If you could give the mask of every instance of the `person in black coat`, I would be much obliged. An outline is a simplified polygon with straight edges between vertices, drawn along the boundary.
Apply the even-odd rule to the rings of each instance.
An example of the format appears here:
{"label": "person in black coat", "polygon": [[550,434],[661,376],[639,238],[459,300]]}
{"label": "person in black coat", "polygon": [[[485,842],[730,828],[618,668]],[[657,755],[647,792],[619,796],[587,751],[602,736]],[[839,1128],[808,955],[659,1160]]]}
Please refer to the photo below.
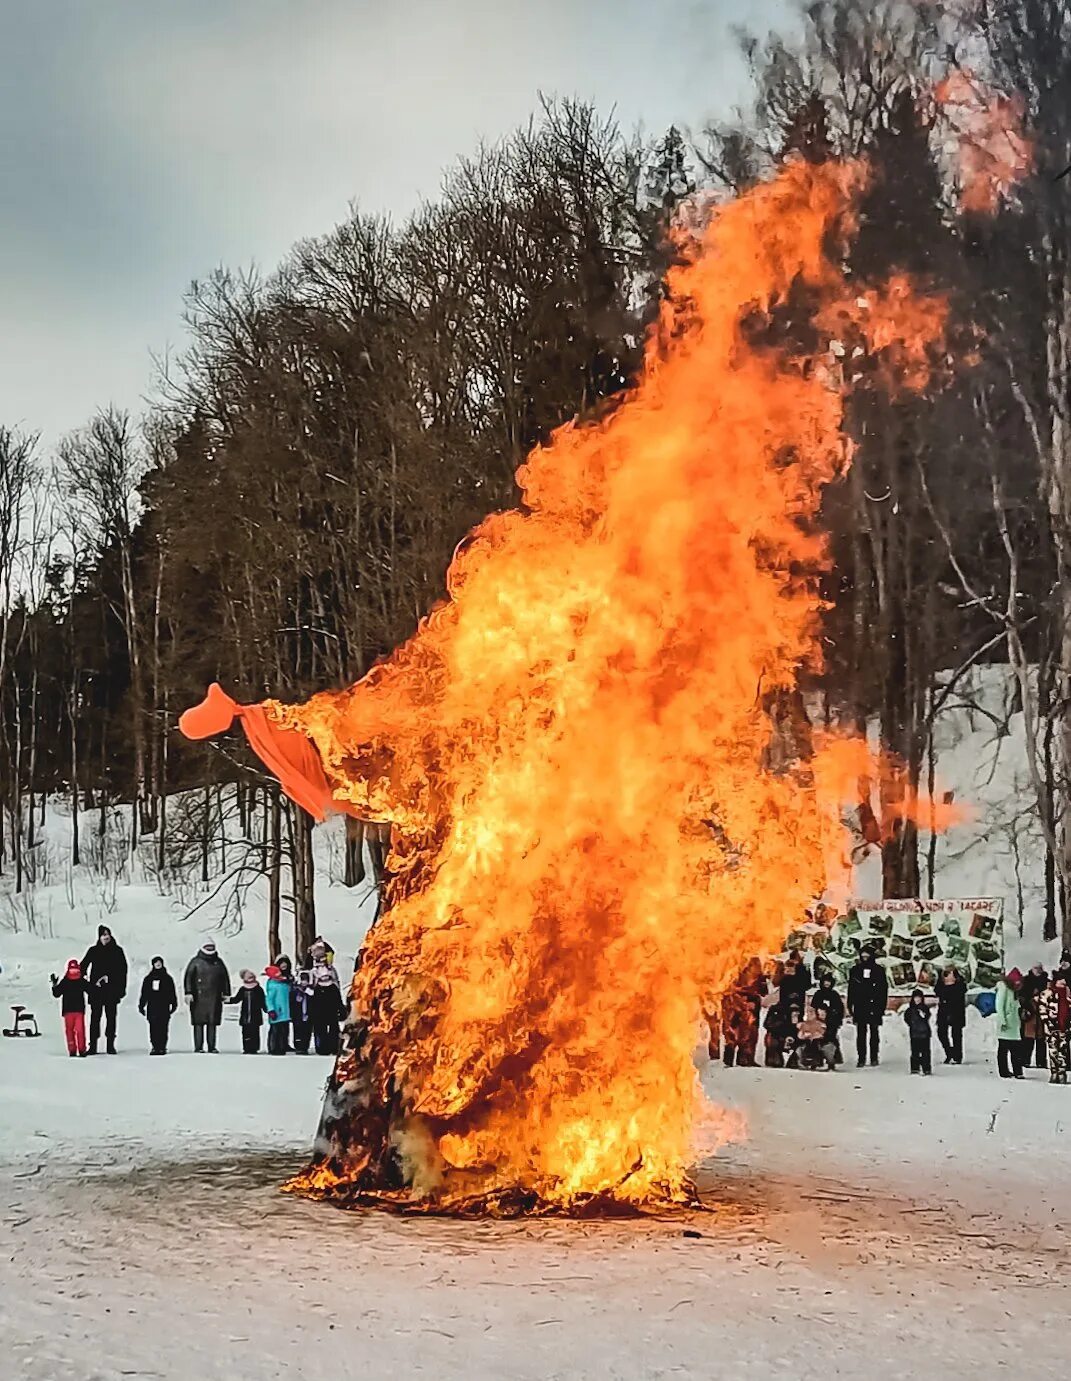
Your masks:
{"label": "person in black coat", "polygon": [[798,1027],[802,1019],[802,1009],[795,999],[781,994],[777,1003],[768,1009],[765,1021],[765,1041],[764,1062],[767,1068],[783,1068],[791,1059],[796,1048]]}
{"label": "person in black coat", "polygon": [[144,977],[139,1000],[139,1012],[147,1018],[149,1033],[151,1055],[163,1055],[167,1053],[170,1020],[178,1005],[176,988],[173,979],[167,971],[162,957],[156,955],[151,962],[151,971]]}
{"label": "person in black coat", "polygon": [[98,927],[98,941],[87,950],[82,962],[82,971],[89,985],[89,999],[91,1012],[88,1049],[88,1055],[96,1055],[103,1017],[107,1053],[116,1054],[117,1010],[127,991],[128,969],[125,953],[115,940],[109,927],[102,925]]}
{"label": "person in black coat", "polygon": [[910,1072],[930,1075],[932,1071],[931,1054],[931,1021],[930,1014],[922,988],[914,988],[908,1005],[904,1008],[903,1016],[909,1032],[911,1057]]}
{"label": "person in black coat", "polygon": [[798,949],[794,949],[789,955],[780,975],[779,986],[779,997],[795,1004],[803,1011],[807,1004],[807,994],[812,985],[812,978],[801,953]]}
{"label": "person in black coat", "polygon": [[267,1010],[265,994],[255,975],[251,970],[243,969],[240,973],[241,983],[235,995],[228,999],[229,1005],[240,1004],[239,1019],[242,1033],[243,1053],[260,1053],[261,1029]]}
{"label": "person in black coat", "polygon": [[966,1021],[967,984],[954,965],[949,965],[943,971],[934,989],[937,1002],[937,1035],[945,1055],[945,1064],[963,1064],[963,1033]]}
{"label": "person in black coat", "polygon": [[843,1058],[840,1047],[839,1034],[845,1018],[845,1004],[840,994],[836,991],[834,975],[828,972],[821,976],[818,989],[812,998],[812,1008],[824,1020],[826,1028],[826,1041],[832,1043],[835,1049],[835,1063],[841,1063]]}
{"label": "person in black coat", "polygon": [[1033,1061],[1039,1070],[1047,1067],[1047,1050],[1040,1008],[1040,998],[1049,986],[1049,976],[1043,964],[1039,963],[1033,966],[1023,979],[1019,993],[1022,1032],[1021,1053],[1022,1068],[1029,1068]]}
{"label": "person in black coat", "polygon": [[867,1063],[868,1045],[870,1061],[875,1067],[879,1064],[880,1032],[888,1000],[888,981],[884,968],[876,960],[874,950],[867,945],[860,950],[860,960],[850,971],[847,992],[847,1011],[856,1028],[858,1067],[865,1067]]}

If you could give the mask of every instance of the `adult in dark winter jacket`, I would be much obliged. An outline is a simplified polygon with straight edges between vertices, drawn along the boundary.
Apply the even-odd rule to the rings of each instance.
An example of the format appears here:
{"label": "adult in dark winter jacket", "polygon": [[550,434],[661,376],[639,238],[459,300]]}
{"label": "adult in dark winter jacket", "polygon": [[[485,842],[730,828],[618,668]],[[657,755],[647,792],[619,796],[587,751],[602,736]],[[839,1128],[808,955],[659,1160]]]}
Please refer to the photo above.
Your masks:
{"label": "adult in dark winter jacket", "polygon": [[966,1022],[967,983],[954,966],[950,965],[944,969],[935,988],[937,1003],[937,1016],[936,1023],[937,1035],[945,1055],[945,1064],[963,1064],[963,1033]]}
{"label": "adult in dark winter jacket", "polygon": [[754,1066],[762,1001],[769,989],[758,958],[752,958],[740,973],[732,986],[724,995],[722,1001],[722,1025],[723,1059],[725,1066]]}
{"label": "adult in dark winter jacket", "polygon": [[230,996],[231,987],[229,974],[212,941],[208,939],[187,966],[184,977],[184,990],[189,1006],[195,1052],[202,1052],[206,1045],[209,1053],[217,1053],[217,1033],[222,1017],[223,1002]]}
{"label": "adult in dark winter jacket", "polygon": [[908,1028],[910,1041],[910,1072],[930,1075],[932,1071],[931,1050],[931,1018],[923,990],[916,987],[913,991],[908,1005],[904,1008],[903,1017]]}
{"label": "adult in dark winter jacket", "polygon": [[807,1002],[807,994],[812,985],[812,978],[800,951],[796,948],[789,955],[780,974],[779,985],[779,998],[795,1003],[801,1011],[805,1010]]}
{"label": "adult in dark winter jacket", "polygon": [[89,989],[78,961],[72,958],[68,963],[63,978],[51,974],[52,994],[61,1001],[61,1011],[69,1057],[85,1057],[87,1053],[85,1025],[85,1008]]}
{"label": "adult in dark winter jacket", "polygon": [[264,990],[259,983],[255,974],[250,969],[241,969],[240,974],[241,983],[234,996],[229,999],[230,1004],[240,1004],[239,1020],[242,1034],[243,1054],[260,1053],[261,1029],[267,1010]]}
{"label": "adult in dark winter jacket", "polygon": [[115,940],[109,927],[102,925],[98,927],[98,941],[87,950],[80,968],[89,985],[90,1021],[88,1055],[96,1055],[103,1017],[107,1053],[116,1054],[117,1009],[127,992],[128,968],[125,953]]}
{"label": "adult in dark winter jacket", "polygon": [[309,1015],[317,1054],[337,1055],[339,1048],[339,1028],[346,1011],[342,998],[340,982],[337,970],[328,957],[329,947],[321,940],[317,940],[311,948],[310,957],[312,964],[310,975],[312,991],[309,1001]]}
{"label": "adult in dark winter jacket", "polygon": [[1021,1061],[1023,1067],[1028,1069],[1033,1061],[1039,1069],[1044,1069],[1047,1063],[1046,1040],[1040,1010],[1040,998],[1049,985],[1049,976],[1043,964],[1037,963],[1026,974],[1020,987],[1019,996],[1022,1032]]}
{"label": "adult in dark winter jacket", "polygon": [[151,1055],[163,1055],[167,1053],[170,1020],[178,1005],[174,981],[167,971],[162,957],[156,956],[152,959],[150,972],[144,977],[139,998],[139,1011],[147,1020],[149,1032]]}
{"label": "adult in dark winter jacket", "polygon": [[861,949],[859,962],[850,971],[847,992],[847,1008],[849,1016],[856,1026],[858,1067],[865,1067],[869,1048],[870,1063],[879,1065],[880,1032],[888,1000],[888,981],[884,968],[877,962],[873,948],[865,946]]}
{"label": "adult in dark winter jacket", "polygon": [[769,1068],[784,1068],[796,1049],[798,1028],[802,1019],[802,1009],[796,999],[782,994],[777,1003],[768,1009],[765,1020],[764,1064]]}
{"label": "adult in dark winter jacket", "polygon": [[843,1057],[840,1046],[840,1033],[845,1017],[845,1004],[840,994],[836,991],[834,974],[826,972],[820,979],[819,986],[812,999],[812,1008],[824,1020],[826,1028],[826,1041],[834,1046],[836,1063],[841,1062]]}

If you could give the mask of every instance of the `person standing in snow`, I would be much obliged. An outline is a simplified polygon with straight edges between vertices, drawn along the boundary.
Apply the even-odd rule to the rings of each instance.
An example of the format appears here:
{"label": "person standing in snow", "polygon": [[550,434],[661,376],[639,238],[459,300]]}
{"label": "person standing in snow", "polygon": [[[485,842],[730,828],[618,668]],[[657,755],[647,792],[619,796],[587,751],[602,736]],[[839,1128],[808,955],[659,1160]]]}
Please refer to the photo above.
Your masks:
{"label": "person standing in snow", "polygon": [[798,1029],[803,1017],[802,1009],[797,999],[782,989],[777,1002],[768,1009],[765,1020],[764,1063],[767,1068],[783,1068],[796,1049]]}
{"label": "person standing in snow", "polygon": [[340,980],[335,966],[327,960],[328,947],[321,939],[312,945],[310,956],[312,960],[311,979],[312,992],[309,1002],[309,1009],[316,1054],[337,1055],[339,1047],[339,1025],[345,1014],[345,1008],[342,1000]]}
{"label": "person standing in snow", "polygon": [[149,1034],[151,1055],[163,1055],[167,1053],[170,1020],[178,1005],[175,984],[161,956],[154,956],[151,962],[151,969],[143,980],[139,1000],[139,1012],[147,1019]]}
{"label": "person standing in snow", "polygon": [[242,1033],[243,1054],[260,1053],[260,1032],[267,1009],[265,994],[254,972],[248,969],[241,969],[240,974],[241,983],[234,996],[228,999],[229,1005],[240,1004],[239,1020]]}
{"label": "person standing in snow", "polygon": [[760,959],[753,957],[741,971],[731,988],[724,994],[722,1002],[722,1024],[723,1058],[726,1068],[734,1065],[751,1067],[755,1065],[762,1000],[769,990]]}
{"label": "person standing in snow", "polygon": [[184,977],[184,992],[188,1002],[195,1052],[201,1053],[206,1048],[211,1053],[217,1053],[217,1033],[222,1017],[223,1002],[230,996],[231,987],[229,974],[212,940],[207,940],[187,966]]}
{"label": "person standing in snow", "polygon": [[1023,980],[1019,994],[1022,1031],[1021,1060],[1024,1069],[1035,1063],[1038,1069],[1046,1068],[1046,1044],[1044,1028],[1040,1011],[1040,998],[1049,985],[1049,977],[1043,965],[1039,963],[1033,966]]}
{"label": "person standing in snow", "polygon": [[265,997],[269,1026],[267,1048],[269,1054],[278,1055],[286,1054],[289,1048],[291,983],[284,975],[280,962],[273,965],[268,965],[264,971],[267,979]]}
{"label": "person standing in snow", "polygon": [[949,965],[943,971],[935,988],[937,1003],[937,1035],[945,1055],[945,1064],[963,1064],[963,1034],[966,1022],[967,984],[954,965]]}
{"label": "person standing in snow", "polygon": [[923,990],[917,987],[911,993],[910,1001],[904,1009],[903,1016],[909,1032],[910,1044],[910,1073],[932,1074],[931,1043],[931,1018]]}
{"label": "person standing in snow", "polygon": [[843,1025],[845,1013],[844,1001],[836,990],[834,975],[828,971],[821,976],[818,989],[812,998],[812,1008],[826,1023],[826,1042],[834,1046],[834,1064],[842,1063],[843,1057],[840,1046],[840,1031]]}
{"label": "person standing in snow", "polygon": [[1014,968],[998,981],[996,989],[996,1015],[998,1023],[998,1042],[997,1049],[998,1071],[1001,1078],[1024,1078],[1020,1059],[1022,1033],[1018,991],[1022,981],[1021,971]]}
{"label": "person standing in snow", "polygon": [[790,1003],[794,1003],[802,1012],[806,1009],[808,992],[812,985],[812,978],[801,953],[798,949],[794,949],[789,955],[781,971],[779,982],[779,998],[784,998]]}
{"label": "person standing in snow", "polygon": [[856,1028],[857,1058],[858,1068],[866,1067],[869,1048],[870,1063],[875,1066],[879,1065],[880,1045],[880,1034],[888,999],[888,982],[884,967],[877,961],[872,947],[865,945],[861,948],[859,961],[850,971],[847,992],[847,1011]]}
{"label": "person standing in snow", "polygon": [[1047,1060],[1051,1083],[1067,1085],[1068,1080],[1068,1065],[1071,1058],[1071,990],[1064,975],[1057,971],[1039,999],[1039,1011],[1047,1045]]}
{"label": "person standing in snow", "polygon": [[309,1053],[312,1031],[311,1003],[313,992],[311,970],[307,968],[298,971],[294,978],[290,993],[290,1006],[293,1048],[295,1053],[305,1055]]}
{"label": "person standing in snow", "polygon": [[68,962],[63,978],[57,979],[56,975],[51,975],[52,995],[61,1000],[61,1011],[69,1057],[83,1057],[87,1056],[85,1017],[86,1000],[90,990],[77,960],[73,958]]}
{"label": "person standing in snow", "polygon": [[115,940],[109,927],[102,925],[98,927],[98,941],[88,949],[82,961],[81,970],[89,985],[89,1001],[91,1013],[87,1054],[96,1056],[103,1017],[107,1054],[116,1054],[117,1014],[118,1006],[126,995],[128,968],[125,953]]}

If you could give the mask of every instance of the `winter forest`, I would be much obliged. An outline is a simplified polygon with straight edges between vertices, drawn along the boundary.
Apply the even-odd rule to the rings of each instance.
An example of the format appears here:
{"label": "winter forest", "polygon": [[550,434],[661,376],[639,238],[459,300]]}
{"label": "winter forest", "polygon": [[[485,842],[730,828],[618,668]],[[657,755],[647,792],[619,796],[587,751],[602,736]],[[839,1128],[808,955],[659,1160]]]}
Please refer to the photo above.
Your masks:
{"label": "winter forest", "polygon": [[[900,270],[949,296],[953,325],[945,368],[919,393],[889,393],[864,355],[844,355],[855,461],[824,502],[833,570],[825,589],[824,666],[812,668],[805,695],[772,711],[801,753],[815,719],[871,730],[896,768],[859,788],[858,839],[880,851],[886,897],[934,895],[933,837],[924,817],[905,825],[902,803],[937,790],[932,729],[938,712],[969,691],[971,669],[1001,663],[1015,688],[1004,714],[1023,714],[1032,804],[1045,836],[1045,938],[1071,934],[1071,109],[1071,0],[987,0],[965,5],[817,0],[785,36],[740,36],[752,78],[752,101],[730,121],[701,130],[635,134],[580,99],[550,99],[504,142],[464,154],[444,178],[440,195],[399,225],[358,210],[263,273],[216,272],[187,291],[185,351],[160,363],[140,417],[108,404],[52,449],[0,418],[0,864],[15,896],[29,896],[40,879],[39,836],[46,800],[61,800],[71,819],[69,866],[106,871],[134,851],[164,886],[190,870],[236,891],[266,877],[269,916],[246,919],[306,951],[317,931],[311,818],[285,798],[236,736],[224,748],[189,745],[176,734],[177,717],[217,678],[240,700],[294,700],[354,681],[410,634],[443,594],[449,557],[476,521],[517,501],[514,473],[526,455],[562,424],[612,409],[637,375],[682,208],[733,195],[789,159],[866,158],[873,170],[848,271],[862,280]],[[1026,131],[1004,151],[1024,164],[1009,196],[988,195],[981,86],[1004,127]],[[382,868],[383,839],[349,820],[345,880],[354,887]]]}

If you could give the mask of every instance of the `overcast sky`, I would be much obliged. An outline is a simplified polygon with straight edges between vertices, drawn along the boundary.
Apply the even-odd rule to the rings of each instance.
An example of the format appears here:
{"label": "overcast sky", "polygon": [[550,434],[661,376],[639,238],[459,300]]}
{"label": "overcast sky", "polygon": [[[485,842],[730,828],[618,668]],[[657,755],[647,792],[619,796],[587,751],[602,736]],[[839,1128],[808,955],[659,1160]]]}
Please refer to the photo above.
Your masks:
{"label": "overcast sky", "polygon": [[660,132],[673,121],[698,128],[709,114],[726,112],[745,92],[744,74],[728,30],[742,19],[763,32],[784,19],[784,0],[149,0],[0,0],[0,301],[0,422],[42,432],[47,445],[110,401],[138,411],[153,379],[152,355],[182,348],[181,299],[189,281],[219,265],[272,267],[298,237],[329,230],[355,199],[363,208],[402,215],[423,196],[434,196],[443,167],[484,139],[495,139],[528,117],[540,93],[589,97],[624,123]]}

